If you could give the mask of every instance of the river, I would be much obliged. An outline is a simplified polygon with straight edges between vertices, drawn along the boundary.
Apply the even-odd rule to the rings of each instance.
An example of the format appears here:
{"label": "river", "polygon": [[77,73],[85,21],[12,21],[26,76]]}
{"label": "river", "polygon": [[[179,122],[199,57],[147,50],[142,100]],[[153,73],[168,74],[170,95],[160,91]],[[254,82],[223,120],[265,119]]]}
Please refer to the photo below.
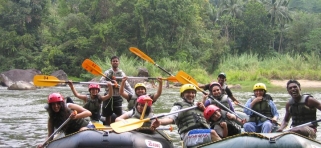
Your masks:
{"label": "river", "polygon": [[[47,102],[47,96],[53,92],[59,92],[65,96],[73,96],[73,95],[69,87],[62,87],[50,87],[34,90],[23,91],[13,90],[9,90],[5,87],[0,87],[0,128],[1,126],[0,135],[0,147],[35,147],[38,143],[43,143],[47,134],[47,123],[48,115],[44,108],[44,107]],[[159,99],[153,106],[156,114],[165,113],[169,112],[174,102],[179,101],[179,89],[170,89],[164,88],[162,95]],[[280,116],[279,122],[281,123],[283,119],[285,111],[285,104],[289,97],[288,93],[284,90],[273,90],[268,94],[271,94],[277,106]],[[240,90],[232,90],[235,97],[244,104],[253,92],[248,92]],[[180,147],[180,139],[176,130],[172,131],[166,131],[173,141],[176,147]],[[321,95],[320,91],[314,90],[308,90],[303,88],[302,92],[311,94],[320,101]],[[89,91],[87,88],[80,85],[75,85],[77,91],[85,94]],[[319,126],[316,140],[321,141],[321,127]],[[76,104],[82,104],[82,102],[74,97],[72,97]],[[199,91],[197,94],[197,100],[201,100],[202,95]],[[318,119],[321,119],[321,111],[317,112]],[[156,89],[148,89],[148,91],[152,93],[156,91]],[[236,110],[241,111],[242,109],[236,106]],[[127,103],[124,103],[124,109]]]}

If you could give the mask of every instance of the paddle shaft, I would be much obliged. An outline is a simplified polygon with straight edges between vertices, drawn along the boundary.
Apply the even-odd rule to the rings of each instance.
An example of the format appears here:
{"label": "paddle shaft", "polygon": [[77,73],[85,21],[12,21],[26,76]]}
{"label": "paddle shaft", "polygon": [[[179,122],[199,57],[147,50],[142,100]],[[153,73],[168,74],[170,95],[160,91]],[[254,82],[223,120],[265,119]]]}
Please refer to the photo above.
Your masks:
{"label": "paddle shaft", "polygon": [[[229,112],[233,114],[239,118],[243,120],[243,118],[239,116],[239,115],[228,108],[220,102],[211,96],[210,95],[208,97],[210,98],[218,104],[221,106],[219,107],[222,107]],[[204,95],[208,95],[205,91],[202,90],[202,92]]]}
{"label": "paddle shaft", "polygon": [[289,131],[292,129],[296,128],[310,125],[314,123],[320,122],[321,120],[320,118],[319,120],[317,120],[306,123],[296,126],[287,130],[284,130],[284,132]]}
{"label": "paddle shaft", "polygon": [[[153,77],[126,77],[129,79],[147,79],[154,80],[159,78]],[[115,77],[115,79],[123,79],[123,77]],[[170,78],[162,78],[162,80],[167,80]]]}
{"label": "paddle shaft", "polygon": [[63,126],[69,122],[70,118],[70,116],[57,130],[52,133],[42,145],[43,146],[55,135],[59,130],[60,132],[60,130]]}
{"label": "paddle shaft", "polygon": [[[262,114],[260,114],[260,113],[253,110],[245,106],[238,103],[237,105],[251,111],[252,112],[257,115],[268,120],[272,121],[272,119]],[[279,125],[281,124],[277,123],[275,123]]]}

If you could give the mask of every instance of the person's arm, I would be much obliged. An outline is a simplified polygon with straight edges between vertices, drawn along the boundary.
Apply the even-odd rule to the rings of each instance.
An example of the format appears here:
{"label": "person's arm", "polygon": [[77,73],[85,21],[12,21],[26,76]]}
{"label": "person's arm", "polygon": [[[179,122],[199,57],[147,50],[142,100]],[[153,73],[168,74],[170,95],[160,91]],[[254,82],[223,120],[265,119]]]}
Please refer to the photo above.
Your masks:
{"label": "person's arm", "polygon": [[253,106],[257,103],[262,101],[263,100],[263,96],[258,96],[254,99],[253,99],[249,106],[249,108],[253,108]]}
{"label": "person's arm", "polygon": [[72,91],[75,97],[76,97],[84,101],[86,101],[87,97],[86,95],[82,95],[78,93],[75,89],[73,84],[71,80],[70,81],[69,79],[68,84]]}
{"label": "person's arm", "polygon": [[237,115],[232,114],[228,112],[227,111],[227,115],[226,115],[228,119],[238,121],[240,123],[244,124],[245,122],[246,121],[239,118],[235,116]]}
{"label": "person's arm", "polygon": [[[48,127],[48,133],[47,140],[51,135],[52,133],[53,135],[54,129],[54,128],[52,124],[49,120],[48,118],[47,129]],[[51,140],[53,139],[53,137],[50,139],[48,140]]]}
{"label": "person's arm", "polygon": [[289,105],[290,107],[289,102],[287,102],[286,106],[286,110],[284,118],[281,124],[281,125],[277,131],[278,132],[282,132],[284,128],[286,128],[288,125],[288,123],[291,117],[289,110]]}
{"label": "person's arm", "polygon": [[319,101],[314,98],[310,96],[307,101],[307,106],[311,107],[316,108],[321,111],[321,103]]}
{"label": "person's arm", "polygon": [[224,138],[228,136],[228,132],[227,123],[225,122],[221,122],[219,125],[221,126],[223,130],[223,134],[222,137]]}
{"label": "person's arm", "polygon": [[203,95],[202,100],[202,102],[205,106],[209,106],[204,104],[206,104],[206,101],[208,97],[208,95]]}
{"label": "person's arm", "polygon": [[233,95],[231,90],[229,89],[231,88],[226,87],[225,91],[229,98],[231,98],[233,102],[241,103],[233,96]]}
{"label": "person's arm", "polygon": [[119,90],[119,94],[128,101],[130,101],[128,100],[130,99],[128,94],[125,90],[124,92],[124,88],[126,84],[125,84],[128,78],[129,77],[125,76],[122,78],[121,84]]}
{"label": "person's arm", "polygon": [[228,99],[228,103],[230,107],[230,110],[234,112],[235,112],[234,109],[234,108],[230,100],[231,99]]}
{"label": "person's arm", "polygon": [[69,108],[73,110],[76,110],[77,112],[77,114],[73,115],[70,116],[71,119],[78,119],[88,117],[92,115],[92,113],[86,109],[81,106],[80,106],[76,104],[69,103],[67,104],[68,108]]}
{"label": "person's arm", "polygon": [[115,119],[116,123],[118,121],[120,121],[130,118],[130,117],[133,113],[133,110],[131,110],[123,114]]}
{"label": "person's arm", "polygon": [[[251,104],[252,100],[251,98],[249,99],[248,100],[245,105],[247,108],[251,108]],[[251,115],[254,113],[249,110],[245,108],[244,109],[244,113],[246,113],[247,115]]]}
{"label": "person's arm", "polygon": [[272,121],[273,123],[277,123],[278,117],[279,119],[279,114],[276,107],[275,103],[271,100],[270,99],[269,104],[271,108],[271,112],[273,116]]}
{"label": "person's arm", "polygon": [[108,90],[108,94],[106,94],[106,95],[101,97],[102,101],[104,101],[112,97],[113,93],[113,91],[112,84],[109,82],[107,82]]}
{"label": "person's arm", "polygon": [[162,92],[162,86],[163,86],[162,82],[163,82],[161,78],[157,78],[157,80],[159,83],[159,84],[156,94],[154,94],[153,98],[153,102],[156,102],[157,100],[160,96]]}

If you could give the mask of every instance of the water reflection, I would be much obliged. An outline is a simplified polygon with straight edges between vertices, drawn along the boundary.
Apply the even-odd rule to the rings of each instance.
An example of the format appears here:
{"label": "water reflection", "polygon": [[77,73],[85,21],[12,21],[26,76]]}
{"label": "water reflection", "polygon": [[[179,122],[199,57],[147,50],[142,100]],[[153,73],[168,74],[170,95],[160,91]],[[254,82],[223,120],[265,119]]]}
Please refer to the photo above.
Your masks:
{"label": "water reflection", "polygon": [[[33,147],[37,144],[44,142],[47,132],[47,122],[48,116],[44,108],[47,101],[47,96],[53,92],[60,92],[65,96],[74,96],[68,87],[57,87],[26,91],[19,91],[9,90],[5,87],[0,87],[1,96],[0,101],[0,125],[1,129],[0,134],[0,147]],[[154,105],[154,109],[155,113],[168,113],[175,102],[180,101],[179,94],[179,89],[164,89],[162,95]],[[277,106],[281,118],[279,122],[283,119],[285,108],[284,108],[289,96],[285,90],[273,90],[273,92],[269,92],[272,96]],[[246,92],[237,90],[233,90],[234,96],[236,96],[239,101],[244,104],[252,93],[253,92]],[[180,147],[181,145],[179,136],[176,131],[170,132],[166,131],[175,143],[174,143],[176,147]],[[320,90],[302,90],[306,93],[310,93],[316,98],[321,98]],[[77,91],[86,94],[88,89],[79,85],[75,85]],[[320,127],[318,127],[318,133],[317,140],[320,141],[321,131]],[[81,100],[72,97],[77,104],[82,104]],[[197,100],[201,100],[203,94],[199,93],[197,95]],[[319,110],[317,114],[319,120],[321,117],[321,113]],[[157,92],[153,89],[149,89],[149,92]],[[242,111],[242,108],[236,107],[236,110]],[[128,103],[124,103],[124,110]]]}

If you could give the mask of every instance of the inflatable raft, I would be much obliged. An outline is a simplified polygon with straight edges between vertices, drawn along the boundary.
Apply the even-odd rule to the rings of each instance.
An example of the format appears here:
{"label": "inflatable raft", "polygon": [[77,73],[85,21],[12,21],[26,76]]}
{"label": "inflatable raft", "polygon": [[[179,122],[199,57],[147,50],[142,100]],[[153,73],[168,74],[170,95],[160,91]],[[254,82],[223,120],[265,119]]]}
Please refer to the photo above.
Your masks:
{"label": "inflatable raft", "polygon": [[114,132],[97,130],[91,129],[86,130],[67,135],[65,137],[56,139],[48,143],[47,148],[63,148],[61,147],[70,148],[126,148],[173,148],[173,144],[169,137],[161,130],[157,130],[152,134],[147,134],[135,131],[121,133],[119,134]]}
{"label": "inflatable raft", "polygon": [[195,147],[198,148],[211,148],[215,147],[219,148],[223,147],[230,148],[280,148],[321,148],[321,143],[319,142],[304,136],[291,132],[287,132],[283,133],[244,133],[233,136],[228,137],[218,141],[204,144]]}

